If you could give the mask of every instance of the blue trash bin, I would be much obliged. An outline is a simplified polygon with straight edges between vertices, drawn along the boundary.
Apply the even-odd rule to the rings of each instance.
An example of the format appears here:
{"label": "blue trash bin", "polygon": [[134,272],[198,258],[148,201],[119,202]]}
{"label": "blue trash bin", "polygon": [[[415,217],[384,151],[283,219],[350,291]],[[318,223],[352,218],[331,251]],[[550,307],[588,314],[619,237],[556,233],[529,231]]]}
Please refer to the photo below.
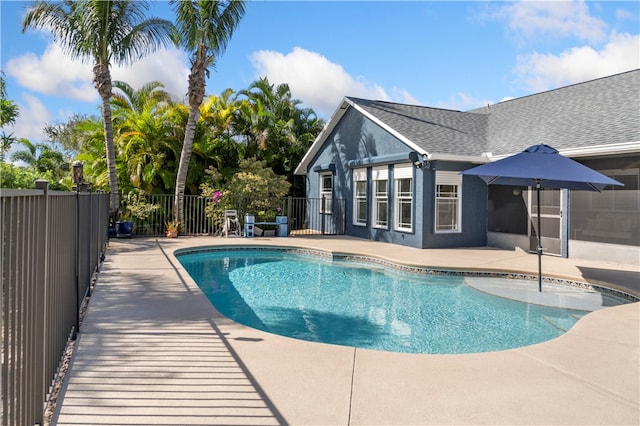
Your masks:
{"label": "blue trash bin", "polygon": [[288,220],[287,216],[276,216],[277,232],[277,236],[280,237],[287,237],[288,235]]}

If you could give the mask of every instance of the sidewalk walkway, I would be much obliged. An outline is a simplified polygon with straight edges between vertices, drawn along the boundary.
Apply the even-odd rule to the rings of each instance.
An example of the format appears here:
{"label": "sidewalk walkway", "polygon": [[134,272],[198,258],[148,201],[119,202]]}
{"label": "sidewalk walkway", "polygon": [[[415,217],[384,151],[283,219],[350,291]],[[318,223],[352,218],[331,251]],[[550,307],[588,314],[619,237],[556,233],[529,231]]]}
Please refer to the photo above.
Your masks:
{"label": "sidewalk walkway", "polygon": [[[341,425],[440,424],[640,424],[640,302],[606,309],[586,315],[568,334],[541,344],[501,352],[458,355],[419,355],[390,353],[300,341],[247,328],[222,317],[211,305],[172,254],[178,248],[226,244],[247,244],[247,239],[200,238],[112,240],[83,323],[54,417],[54,425],[244,424]],[[290,245],[379,256],[405,263],[443,267],[536,272],[537,258],[527,253],[489,249],[424,250],[346,238],[295,238],[251,239],[251,244]],[[545,274],[583,281],[613,278],[615,287],[638,293],[638,265],[595,264],[545,256],[542,263]]]}

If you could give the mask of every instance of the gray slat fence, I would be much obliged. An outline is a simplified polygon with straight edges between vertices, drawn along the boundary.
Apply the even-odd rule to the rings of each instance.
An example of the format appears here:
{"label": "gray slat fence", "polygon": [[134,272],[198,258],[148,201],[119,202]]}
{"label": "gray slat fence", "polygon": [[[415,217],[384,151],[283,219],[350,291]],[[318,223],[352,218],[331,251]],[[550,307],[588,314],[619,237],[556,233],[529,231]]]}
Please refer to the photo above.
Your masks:
{"label": "gray slat fence", "polygon": [[31,425],[43,423],[44,407],[70,337],[78,331],[80,306],[83,299],[90,290],[91,278],[96,271],[108,243],[109,194],[48,191],[47,181],[40,181],[36,190],[0,190],[0,215],[2,240],[0,255],[2,260],[1,303],[2,338],[1,361],[2,425]]}

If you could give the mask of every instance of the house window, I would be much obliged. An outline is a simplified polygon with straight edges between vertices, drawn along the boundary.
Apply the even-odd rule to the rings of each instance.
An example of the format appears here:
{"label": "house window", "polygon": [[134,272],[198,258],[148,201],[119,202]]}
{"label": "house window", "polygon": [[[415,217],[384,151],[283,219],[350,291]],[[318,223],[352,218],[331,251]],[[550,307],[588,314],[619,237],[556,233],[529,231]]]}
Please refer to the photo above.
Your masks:
{"label": "house window", "polygon": [[395,229],[403,231],[412,231],[413,192],[413,167],[410,165],[394,166],[395,198]]}
{"label": "house window", "polygon": [[333,175],[330,173],[320,174],[320,213],[332,213],[332,199]]}
{"label": "house window", "polygon": [[353,212],[354,219],[353,223],[356,225],[366,225],[367,215],[367,203],[366,199],[367,195],[367,173],[366,169],[359,169],[357,170],[353,170]]}
{"label": "house window", "polygon": [[388,228],[388,168],[386,167],[376,167],[372,169],[373,192],[372,214],[373,226],[377,228]]}
{"label": "house window", "polygon": [[435,232],[461,232],[461,203],[462,177],[457,171],[436,171],[435,226]]}

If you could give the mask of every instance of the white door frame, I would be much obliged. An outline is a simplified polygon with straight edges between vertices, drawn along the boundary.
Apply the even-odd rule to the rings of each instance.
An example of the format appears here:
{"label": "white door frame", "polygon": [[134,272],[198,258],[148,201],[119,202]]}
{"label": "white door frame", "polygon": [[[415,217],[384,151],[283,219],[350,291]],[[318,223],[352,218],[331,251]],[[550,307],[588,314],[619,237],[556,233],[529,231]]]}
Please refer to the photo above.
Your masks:
{"label": "white door frame", "polygon": [[[557,201],[556,203],[544,205],[545,196],[541,192],[541,226],[542,230],[541,235],[541,243],[545,254],[551,254],[561,256],[564,252],[563,247],[566,241],[564,242],[566,225],[566,212],[564,190],[547,188],[540,191],[553,191],[557,193],[557,196],[553,197],[553,201]],[[537,216],[533,209],[537,209],[537,197],[535,188],[529,188],[527,200],[528,219],[528,234],[530,242],[530,250],[535,252],[537,245],[537,236],[533,234],[534,226],[537,226]],[[549,222],[553,223],[556,219],[558,222],[558,235],[549,235]],[[547,222],[547,226],[545,228],[545,222]]]}

